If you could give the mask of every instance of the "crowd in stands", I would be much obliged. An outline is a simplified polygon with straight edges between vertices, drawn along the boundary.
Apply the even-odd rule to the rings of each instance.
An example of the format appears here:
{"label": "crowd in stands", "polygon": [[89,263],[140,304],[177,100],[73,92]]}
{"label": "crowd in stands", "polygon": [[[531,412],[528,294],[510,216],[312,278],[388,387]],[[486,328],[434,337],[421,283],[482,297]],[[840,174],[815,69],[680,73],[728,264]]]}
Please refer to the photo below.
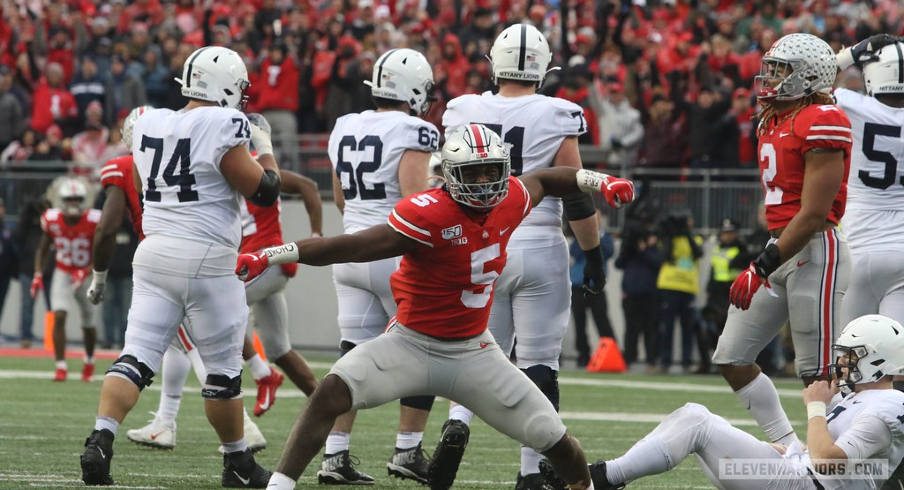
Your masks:
{"label": "crowd in stands", "polygon": [[[368,88],[360,82],[371,77],[376,58],[388,49],[405,46],[424,52],[434,69],[437,100],[427,117],[438,125],[446,102],[458,95],[492,90],[487,52],[497,33],[514,22],[535,24],[549,39],[559,71],[552,71],[540,91],[576,102],[586,110],[589,131],[580,142],[600,147],[606,164],[675,168],[749,168],[755,165],[753,77],[758,73],[761,56],[781,34],[806,31],[823,37],[836,49],[880,32],[903,34],[904,5],[895,0],[743,0],[452,0],[327,0],[298,2],[287,0],[70,0],[8,0],[3,2],[0,26],[0,159],[5,170],[26,167],[30,161],[68,160],[90,167],[128,151],[119,140],[119,127],[129,110],[141,104],[178,109],[184,104],[177,81],[187,56],[201,45],[226,45],[243,55],[252,80],[250,111],[265,113],[277,132],[276,140],[295,144],[295,133],[327,133],[340,115],[372,108]],[[841,74],[841,84],[857,87],[857,74]]]}

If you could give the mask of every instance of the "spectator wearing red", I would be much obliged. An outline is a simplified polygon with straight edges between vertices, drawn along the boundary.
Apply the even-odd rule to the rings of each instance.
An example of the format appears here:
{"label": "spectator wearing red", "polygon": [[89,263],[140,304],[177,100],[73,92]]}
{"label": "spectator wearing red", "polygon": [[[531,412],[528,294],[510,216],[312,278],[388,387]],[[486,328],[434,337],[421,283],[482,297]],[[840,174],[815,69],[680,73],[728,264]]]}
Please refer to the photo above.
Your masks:
{"label": "spectator wearing red", "polygon": [[[165,17],[163,8],[158,0],[136,0],[131,4],[123,9],[117,23],[117,34],[128,34],[132,29],[134,21],[142,20],[155,27],[160,25],[163,21]],[[123,0],[114,0],[115,4]]]}
{"label": "spectator wearing red", "polygon": [[85,129],[74,136],[71,143],[74,161],[89,166],[94,174],[99,178],[100,164],[105,161],[101,159],[106,149],[110,131],[103,124],[104,110],[100,102],[94,101],[88,105],[85,115]]}
{"label": "spectator wearing red", "polygon": [[446,101],[450,100],[463,94],[467,88],[466,77],[470,65],[463,53],[462,48],[456,35],[449,33],[444,36],[441,44],[442,60],[435,64],[434,75],[437,86]]}
{"label": "spectator wearing red", "polygon": [[756,112],[756,110],[752,103],[750,92],[746,89],[740,88],[735,90],[732,96],[732,104],[730,112],[734,117],[738,128],[738,166],[741,168],[757,168],[757,163],[756,152],[757,144],[755,128],[755,122],[752,118]]}
{"label": "spectator wearing red", "polygon": [[268,49],[268,56],[262,62],[258,79],[251,87],[256,95],[255,107],[267,119],[272,129],[272,139],[278,149],[279,162],[297,163],[298,144],[297,139],[298,127],[295,113],[298,108],[299,69],[294,59],[287,55],[287,47],[282,43],[276,43]]}
{"label": "spectator wearing red", "polygon": [[48,63],[57,63],[62,67],[64,74],[64,83],[68,84],[71,80],[74,73],[74,53],[73,44],[71,38],[71,32],[66,28],[61,26],[51,27],[48,33],[48,37],[46,49],[47,59]]}
{"label": "spectator wearing red", "polygon": [[32,127],[39,132],[43,133],[53,124],[67,125],[79,115],[75,98],[63,85],[64,75],[62,66],[57,63],[47,64],[46,75],[35,90],[33,98]]}

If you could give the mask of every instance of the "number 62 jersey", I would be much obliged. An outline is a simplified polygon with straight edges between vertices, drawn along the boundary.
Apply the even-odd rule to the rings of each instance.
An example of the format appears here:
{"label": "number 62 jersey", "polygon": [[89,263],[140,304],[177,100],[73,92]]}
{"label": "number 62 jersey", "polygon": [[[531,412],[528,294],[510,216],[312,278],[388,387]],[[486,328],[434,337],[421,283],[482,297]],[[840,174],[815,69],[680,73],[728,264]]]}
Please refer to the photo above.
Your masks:
{"label": "number 62 jersey", "polygon": [[346,233],[353,233],[384,222],[394,207],[402,198],[399,180],[399,164],[406,150],[432,152],[438,149],[439,133],[434,125],[426,121],[399,111],[366,111],[361,113],[349,114],[338,119],[329,139],[328,150],[329,156],[341,186],[345,202],[343,220]]}
{"label": "number 62 jersey", "polygon": [[904,231],[899,220],[888,214],[892,212],[904,212],[904,131],[904,109],[889,107],[875,99],[846,89],[837,89],[834,93],[837,104],[845,110],[851,120],[854,143],[848,187],[847,211],[849,215],[842,221],[853,254],[875,252],[904,251]]}

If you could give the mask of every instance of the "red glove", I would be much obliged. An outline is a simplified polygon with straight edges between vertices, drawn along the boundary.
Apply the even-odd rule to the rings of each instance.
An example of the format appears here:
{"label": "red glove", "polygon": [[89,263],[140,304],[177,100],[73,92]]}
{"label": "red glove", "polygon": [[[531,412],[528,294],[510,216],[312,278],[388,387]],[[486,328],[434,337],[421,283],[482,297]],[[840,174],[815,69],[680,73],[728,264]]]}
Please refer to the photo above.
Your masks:
{"label": "red glove", "polygon": [[253,253],[239,254],[235,273],[242,281],[246,282],[254,279],[263,273],[269,266],[269,259],[264,249]]}
{"label": "red glove", "polygon": [[751,303],[752,298],[756,292],[766,280],[760,277],[756,272],[754,265],[752,263],[749,268],[743,271],[735,280],[730,289],[730,303],[741,310],[747,310]]}
{"label": "red glove", "polygon": [[633,182],[629,180],[611,176],[607,176],[603,181],[600,190],[609,205],[613,208],[618,209],[621,205],[631,203],[635,198],[635,188]]}
{"label": "red glove", "polygon": [[43,282],[42,273],[35,273],[30,287],[30,294],[32,298],[36,298],[36,297],[40,291],[44,290],[44,286]]}
{"label": "red glove", "polygon": [[74,289],[79,289],[84,282],[87,273],[87,269],[79,269],[74,272],[71,275],[72,284]]}

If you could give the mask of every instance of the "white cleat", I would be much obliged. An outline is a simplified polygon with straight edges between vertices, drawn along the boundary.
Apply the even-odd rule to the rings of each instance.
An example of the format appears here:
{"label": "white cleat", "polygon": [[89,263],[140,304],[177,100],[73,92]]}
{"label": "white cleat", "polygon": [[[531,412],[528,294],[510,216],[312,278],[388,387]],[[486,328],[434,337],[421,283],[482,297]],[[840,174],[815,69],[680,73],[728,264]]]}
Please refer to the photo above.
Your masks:
{"label": "white cleat", "polygon": [[[244,438],[250,450],[255,453],[264,449],[267,447],[267,442],[259,428],[253,421],[248,414],[247,410],[243,410],[244,426]],[[222,445],[218,449],[219,453],[224,453],[224,449]]]}
{"label": "white cleat", "polygon": [[127,431],[127,438],[131,441],[138,444],[154,448],[166,450],[172,450],[176,444],[176,423],[168,424],[158,423],[155,418],[147,425],[141,428]]}

